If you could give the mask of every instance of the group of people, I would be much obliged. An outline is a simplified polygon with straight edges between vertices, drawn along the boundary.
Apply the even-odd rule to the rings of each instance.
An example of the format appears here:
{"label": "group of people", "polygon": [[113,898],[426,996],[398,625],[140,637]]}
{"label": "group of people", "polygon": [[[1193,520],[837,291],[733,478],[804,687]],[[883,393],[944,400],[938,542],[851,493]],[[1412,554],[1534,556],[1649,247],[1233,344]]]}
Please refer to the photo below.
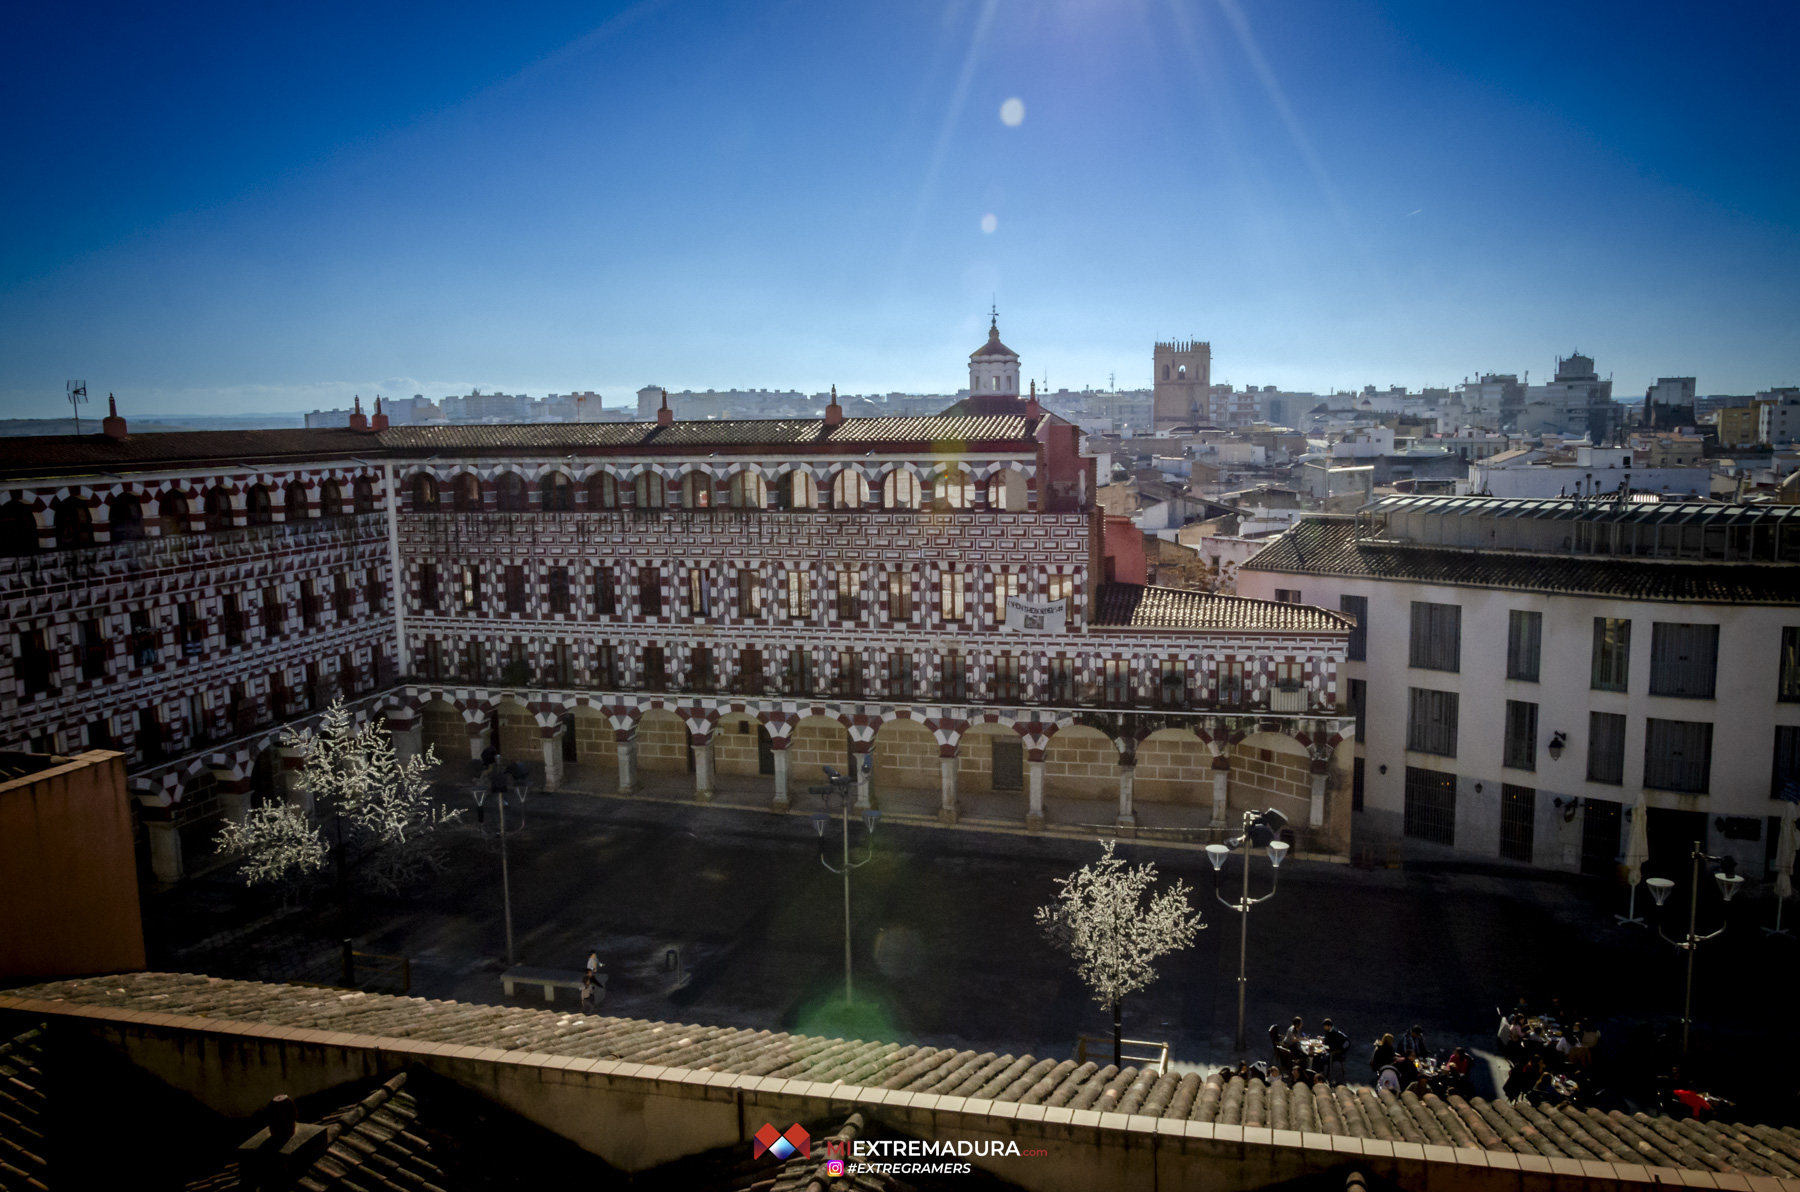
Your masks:
{"label": "group of people", "polygon": [[[1409,1091],[1421,1096],[1431,1091],[1444,1095],[1465,1089],[1471,1058],[1459,1045],[1440,1061],[1427,1047],[1421,1026],[1415,1024],[1398,1044],[1392,1034],[1384,1034],[1373,1046],[1369,1066],[1377,1085],[1397,1094]],[[1269,1028],[1274,1057],[1273,1066],[1294,1084],[1311,1084],[1317,1081],[1332,1082],[1334,1067],[1341,1078],[1352,1040],[1328,1018],[1321,1021],[1322,1034],[1312,1038],[1306,1034],[1303,1019],[1296,1015],[1285,1032],[1275,1025]]]}
{"label": "group of people", "polygon": [[1501,1013],[1496,1036],[1500,1051],[1511,1067],[1502,1092],[1509,1100],[1554,1098],[1561,1099],[1572,1095],[1580,1077],[1591,1067],[1601,1034],[1592,1022],[1568,1013],[1559,997],[1552,997],[1542,1008],[1534,1008],[1522,993],[1512,1009]]}

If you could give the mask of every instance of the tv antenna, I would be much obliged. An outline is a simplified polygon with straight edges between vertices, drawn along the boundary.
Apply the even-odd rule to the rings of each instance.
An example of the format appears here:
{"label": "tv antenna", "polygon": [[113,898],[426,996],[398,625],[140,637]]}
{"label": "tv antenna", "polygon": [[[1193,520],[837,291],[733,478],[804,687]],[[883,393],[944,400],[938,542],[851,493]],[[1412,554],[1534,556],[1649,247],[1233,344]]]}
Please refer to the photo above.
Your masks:
{"label": "tv antenna", "polygon": [[80,435],[79,405],[88,402],[88,392],[85,380],[67,380],[66,385],[66,395],[74,416],[76,434]]}

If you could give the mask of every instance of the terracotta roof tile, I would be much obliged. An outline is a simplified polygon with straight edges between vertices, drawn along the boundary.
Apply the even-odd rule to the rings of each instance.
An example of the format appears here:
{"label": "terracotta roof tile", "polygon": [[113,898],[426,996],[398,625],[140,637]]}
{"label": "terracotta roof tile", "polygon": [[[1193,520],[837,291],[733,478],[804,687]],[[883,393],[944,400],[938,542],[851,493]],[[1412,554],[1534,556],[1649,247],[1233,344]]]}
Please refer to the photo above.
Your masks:
{"label": "terracotta roof tile", "polygon": [[1154,629],[1274,630],[1347,633],[1352,628],[1350,618],[1318,607],[1147,585],[1115,583],[1101,585],[1095,626]]}

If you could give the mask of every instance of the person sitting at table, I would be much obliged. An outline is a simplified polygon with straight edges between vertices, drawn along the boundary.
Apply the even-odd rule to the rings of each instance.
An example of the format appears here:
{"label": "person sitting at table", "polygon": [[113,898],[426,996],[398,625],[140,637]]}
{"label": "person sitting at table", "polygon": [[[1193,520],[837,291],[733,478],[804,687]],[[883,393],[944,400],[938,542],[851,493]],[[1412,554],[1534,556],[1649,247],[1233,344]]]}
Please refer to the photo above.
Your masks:
{"label": "person sitting at table", "polygon": [[1435,1091],[1427,1079],[1421,1074],[1405,1087],[1405,1091],[1413,1093],[1416,1097],[1423,1099],[1426,1095]]}
{"label": "person sitting at table", "polygon": [[1444,1068],[1453,1072],[1459,1079],[1467,1077],[1470,1069],[1470,1057],[1463,1047],[1457,1045],[1444,1062]]}
{"label": "person sitting at table", "polygon": [[1402,1050],[1404,1054],[1415,1059],[1428,1058],[1430,1054],[1420,1025],[1414,1024],[1402,1044]]}
{"label": "person sitting at table", "polygon": [[1523,1018],[1528,1018],[1533,1015],[1525,994],[1520,993],[1510,1014]]}
{"label": "person sitting at table", "polygon": [[1296,1063],[1291,1070],[1289,1083],[1291,1087],[1310,1086],[1313,1082],[1313,1075]]}
{"label": "person sitting at table", "polygon": [[1281,1041],[1296,1062],[1304,1062],[1305,1054],[1304,1044],[1305,1040],[1302,1017],[1295,1016]]}
{"label": "person sitting at table", "polygon": [[1371,1071],[1379,1073],[1383,1067],[1392,1065],[1396,1057],[1393,1034],[1389,1033],[1382,1036],[1375,1044],[1372,1051],[1370,1062]]}
{"label": "person sitting at table", "polygon": [[1329,1080],[1332,1065],[1337,1065],[1339,1072],[1339,1079],[1344,1079],[1348,1076],[1343,1067],[1351,1041],[1345,1033],[1335,1028],[1332,1019],[1327,1018],[1322,1021],[1323,1033],[1322,1039],[1326,1050],[1326,1075]]}

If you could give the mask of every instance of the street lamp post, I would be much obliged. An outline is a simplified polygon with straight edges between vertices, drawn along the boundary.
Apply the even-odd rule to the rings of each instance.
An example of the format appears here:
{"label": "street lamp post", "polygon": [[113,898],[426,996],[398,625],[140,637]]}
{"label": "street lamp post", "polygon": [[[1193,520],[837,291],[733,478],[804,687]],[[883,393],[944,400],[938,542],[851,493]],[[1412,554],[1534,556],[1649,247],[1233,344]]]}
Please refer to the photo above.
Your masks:
{"label": "street lamp post", "polygon": [[[1237,981],[1237,1020],[1236,1049],[1241,1054],[1246,1050],[1245,1019],[1247,980],[1246,970],[1248,914],[1254,905],[1272,898],[1276,892],[1279,868],[1291,846],[1274,838],[1287,821],[1279,811],[1272,808],[1260,813],[1244,812],[1244,831],[1240,836],[1225,843],[1207,845],[1206,851],[1215,873],[1215,897],[1224,905],[1240,914],[1240,960]],[[1271,891],[1257,899],[1250,896],[1250,861],[1252,848],[1267,848],[1272,871]],[[1241,848],[1244,856],[1242,893],[1238,901],[1228,901],[1219,893],[1224,865],[1229,856]]]}
{"label": "street lamp post", "polygon": [[[849,839],[849,811],[855,800],[855,776],[838,774],[834,767],[823,767],[829,784],[810,786],[809,792],[824,798],[828,810],[810,817],[820,840],[820,861],[829,871],[842,876],[844,919],[844,957],[846,1005],[853,1005],[853,980],[850,902],[850,872],[872,861],[872,839],[865,840],[865,857],[859,861],[851,861]],[[835,867],[825,857],[823,837],[831,816],[829,809],[833,799],[837,800],[841,823],[841,864]],[[861,812],[866,836],[871,838],[881,815],[881,811],[870,808]]]}
{"label": "street lamp post", "polygon": [[[1705,935],[1697,934],[1697,914],[1700,867],[1702,862],[1716,862],[1721,867],[1713,873],[1723,900],[1729,903],[1743,886],[1745,878],[1735,873],[1736,858],[1710,855],[1705,853],[1700,842],[1695,842],[1692,849],[1692,873],[1690,887],[1690,912],[1687,933],[1680,939],[1671,939],[1658,923],[1658,933],[1667,943],[1687,953],[1685,981],[1681,1049],[1684,1062],[1688,1054],[1691,1019],[1692,988],[1698,944],[1717,937],[1725,931],[1729,923],[1722,923],[1718,929]],[[1656,906],[1663,906],[1673,887],[1673,882],[1666,878],[1655,877],[1647,879]]]}
{"label": "street lamp post", "polygon": [[[500,847],[504,922],[506,943],[506,964],[509,969],[516,964],[513,921],[510,897],[510,882],[508,848],[507,841],[509,834],[506,816],[506,806],[507,790],[494,791],[498,815],[498,832]],[[478,782],[473,793],[474,800],[478,809],[483,806],[489,791],[486,782]],[[522,782],[518,789],[521,811],[525,792]]]}

